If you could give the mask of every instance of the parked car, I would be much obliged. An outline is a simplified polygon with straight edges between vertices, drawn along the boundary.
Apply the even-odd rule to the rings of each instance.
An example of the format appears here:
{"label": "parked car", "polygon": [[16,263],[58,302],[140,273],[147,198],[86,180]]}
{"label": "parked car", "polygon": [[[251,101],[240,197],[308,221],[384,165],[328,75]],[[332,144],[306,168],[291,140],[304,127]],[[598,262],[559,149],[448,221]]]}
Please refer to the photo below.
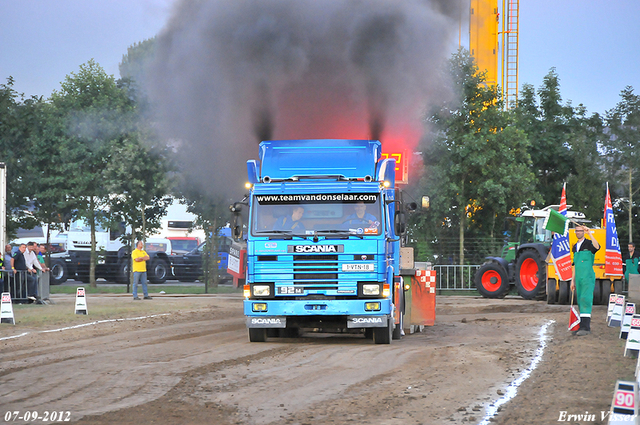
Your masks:
{"label": "parked car", "polygon": [[176,237],[172,236],[166,238],[171,241],[171,248],[168,254],[173,256],[178,255],[183,255],[187,254],[197,248],[201,243],[199,237]]}
{"label": "parked car", "polygon": [[[172,256],[174,274],[177,279],[183,282],[193,282],[200,279],[203,275],[202,267],[203,265],[203,251],[206,243],[202,243],[186,254],[180,255]],[[230,228],[224,228],[220,231],[218,243],[219,243],[218,250],[219,254],[218,267],[220,274],[221,280],[231,280],[232,276],[227,271],[229,248],[232,242]]]}
{"label": "parked car", "polygon": [[[165,238],[146,238],[145,251],[152,257],[147,264],[147,274],[148,278],[151,283],[164,283],[172,277],[172,266],[169,257],[172,247],[171,241]],[[155,253],[155,255],[150,254]]]}

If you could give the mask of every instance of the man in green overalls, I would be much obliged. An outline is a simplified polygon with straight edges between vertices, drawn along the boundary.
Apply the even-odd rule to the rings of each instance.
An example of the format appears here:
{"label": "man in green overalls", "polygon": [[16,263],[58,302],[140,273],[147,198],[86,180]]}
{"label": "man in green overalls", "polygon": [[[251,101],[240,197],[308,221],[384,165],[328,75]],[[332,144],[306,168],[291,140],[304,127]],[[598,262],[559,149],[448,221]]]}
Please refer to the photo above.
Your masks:
{"label": "man in green overalls", "polygon": [[[600,247],[591,230],[585,226],[576,226],[575,233],[578,240],[572,248],[573,256],[573,274],[571,286],[571,291],[577,290],[577,301],[580,314],[580,328],[574,335],[581,336],[590,335],[590,323],[593,300],[593,296],[595,285],[595,273],[593,269],[594,259],[595,254]],[[585,233],[589,233],[590,239],[585,239]]]}
{"label": "man in green overalls", "polygon": [[640,255],[640,252],[635,250],[635,245],[632,241],[628,245],[628,254],[626,253],[622,255],[622,259],[624,268],[624,274],[626,282],[629,282],[629,274],[639,274],[638,268]]}

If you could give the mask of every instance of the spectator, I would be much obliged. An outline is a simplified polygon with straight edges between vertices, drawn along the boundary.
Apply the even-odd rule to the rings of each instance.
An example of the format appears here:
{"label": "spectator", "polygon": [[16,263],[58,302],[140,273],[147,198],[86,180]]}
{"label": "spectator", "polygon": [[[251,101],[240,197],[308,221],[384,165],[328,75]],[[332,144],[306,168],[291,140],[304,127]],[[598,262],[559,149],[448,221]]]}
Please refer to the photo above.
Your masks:
{"label": "spectator", "polygon": [[624,269],[625,280],[628,282],[629,280],[629,274],[638,274],[638,268],[640,255],[640,251],[635,251],[635,245],[632,241],[628,245],[628,253],[623,253],[622,258]]}
{"label": "spectator", "polygon": [[[37,301],[37,283],[35,275],[36,271],[32,266],[28,265],[26,254],[27,248],[27,244],[21,244],[18,251],[13,255],[11,264],[12,268],[16,273],[16,282],[26,282],[27,298],[33,301]],[[12,294],[18,298],[19,294]]]}
{"label": "spectator", "polygon": [[366,212],[367,205],[363,202],[358,202],[354,207],[355,213],[348,216],[343,224],[350,226],[356,226],[375,227],[379,224],[377,218],[373,215]]}
{"label": "spectator", "polygon": [[0,270],[3,270],[0,274],[0,292],[6,292],[5,286],[5,282],[6,278],[5,277],[7,273],[4,266],[4,256],[0,258]]}
{"label": "spectator", "polygon": [[[573,259],[573,274],[571,286],[571,291],[577,290],[577,301],[580,314],[580,328],[574,335],[581,336],[590,335],[590,324],[595,284],[595,273],[593,269],[594,259],[594,255],[600,248],[599,243],[593,235],[591,230],[585,226],[577,226],[575,230],[575,234],[578,240],[571,250],[574,254]],[[590,239],[585,239],[585,233],[590,234]]]}
{"label": "spectator", "polygon": [[133,300],[139,300],[137,292],[137,287],[139,280],[142,285],[144,297],[145,300],[150,300],[153,298],[148,295],[147,282],[147,274],[146,263],[150,258],[144,249],[144,245],[142,241],[138,241],[135,249],[131,254],[133,261]]}
{"label": "spectator", "polygon": [[295,206],[292,210],[292,214],[289,216],[283,216],[278,219],[275,224],[274,230],[288,230],[305,231],[305,225],[300,221],[305,211],[303,206]]}
{"label": "spectator", "polygon": [[3,256],[4,260],[3,270],[6,270],[6,273],[4,273],[4,285],[6,289],[6,292],[9,292],[10,284],[11,279],[13,275],[12,266],[12,248],[11,244],[5,244],[5,251]]}
{"label": "spectator", "polygon": [[36,244],[37,248],[37,257],[41,267],[41,270],[45,272],[50,270],[46,265],[45,259],[44,258],[44,254],[45,248],[44,244]]}

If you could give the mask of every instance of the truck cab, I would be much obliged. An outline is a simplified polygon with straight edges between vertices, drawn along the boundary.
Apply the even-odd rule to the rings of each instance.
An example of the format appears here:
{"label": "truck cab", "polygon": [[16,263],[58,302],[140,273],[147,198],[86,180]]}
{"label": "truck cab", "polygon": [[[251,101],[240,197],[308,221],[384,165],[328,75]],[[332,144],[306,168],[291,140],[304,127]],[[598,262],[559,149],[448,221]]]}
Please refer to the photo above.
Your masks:
{"label": "truck cab", "polygon": [[[121,238],[128,230],[123,223],[113,230],[96,223],[96,278],[103,278],[108,281],[114,281],[120,283],[127,283],[129,279],[130,253],[129,248],[122,242]],[[75,270],[77,279],[85,283],[89,283],[89,276],[91,245],[91,230],[89,224],[81,218],[70,223],[67,240],[67,247],[69,255],[70,270]],[[148,278],[151,283],[163,283],[170,277],[171,269],[171,262],[166,251],[162,250],[148,250],[150,259],[147,263]]]}
{"label": "truck cab", "polygon": [[248,161],[249,181],[251,185],[247,242],[247,269],[244,307],[250,341],[265,341],[268,336],[293,336],[304,330],[363,333],[378,343],[390,343],[395,331],[399,338],[400,326],[395,327],[394,313],[401,303],[394,295],[394,277],[399,275],[399,239],[396,229],[396,216],[395,159],[381,159],[381,145],[379,141],[357,140],[294,140],[290,141],[267,141],[260,144],[260,167],[257,161]]}

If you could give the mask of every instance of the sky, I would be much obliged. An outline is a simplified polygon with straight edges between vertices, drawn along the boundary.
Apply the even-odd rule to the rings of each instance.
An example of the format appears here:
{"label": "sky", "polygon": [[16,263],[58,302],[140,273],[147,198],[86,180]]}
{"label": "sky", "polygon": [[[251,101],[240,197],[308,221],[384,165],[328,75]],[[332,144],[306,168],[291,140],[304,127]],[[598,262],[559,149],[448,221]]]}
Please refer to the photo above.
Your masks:
{"label": "sky", "polygon": [[[129,46],[136,42],[152,37],[162,30],[171,14],[173,0],[0,0],[0,80],[3,84],[10,75],[15,79],[14,89],[27,95],[41,95],[48,97],[52,91],[58,89],[65,76],[78,70],[80,65],[93,58],[109,73],[119,77],[118,65]],[[640,93],[640,0],[604,1],[600,0],[520,0],[519,82],[532,84],[537,89],[551,68],[555,67],[560,79],[560,89],[564,102],[571,100],[573,105],[584,104],[589,113],[597,112],[602,113],[614,107],[620,99],[620,91],[627,85],[634,87],[636,93]]]}

